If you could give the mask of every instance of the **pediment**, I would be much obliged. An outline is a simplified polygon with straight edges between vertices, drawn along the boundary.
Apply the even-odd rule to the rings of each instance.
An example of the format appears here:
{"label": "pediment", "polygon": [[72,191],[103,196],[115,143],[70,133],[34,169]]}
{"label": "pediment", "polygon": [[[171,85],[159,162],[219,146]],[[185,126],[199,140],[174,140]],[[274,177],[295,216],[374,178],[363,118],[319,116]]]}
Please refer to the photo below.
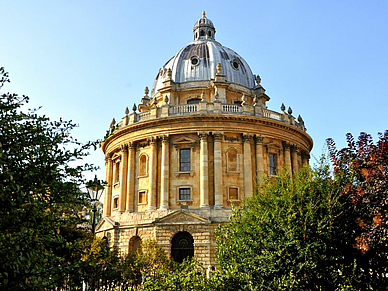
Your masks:
{"label": "pediment", "polygon": [[161,218],[156,219],[153,223],[157,225],[161,224],[164,225],[169,225],[174,224],[172,225],[181,224],[207,224],[211,223],[211,221],[196,214],[183,210],[179,210],[165,216]]}
{"label": "pediment", "polygon": [[193,144],[197,141],[195,139],[187,137],[182,137],[180,138],[179,138],[173,141],[174,146],[175,145],[179,145],[184,144],[186,145],[189,144]]}
{"label": "pediment", "polygon": [[97,225],[96,228],[96,232],[110,229],[117,227],[119,224],[119,223],[114,221],[108,217],[104,217]]}

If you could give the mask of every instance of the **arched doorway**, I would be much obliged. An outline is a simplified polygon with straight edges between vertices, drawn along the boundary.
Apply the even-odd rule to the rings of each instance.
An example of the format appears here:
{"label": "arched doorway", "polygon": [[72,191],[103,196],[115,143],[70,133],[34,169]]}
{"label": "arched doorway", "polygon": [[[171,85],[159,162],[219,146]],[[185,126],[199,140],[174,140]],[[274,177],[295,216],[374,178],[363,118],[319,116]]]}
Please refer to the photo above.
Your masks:
{"label": "arched doorway", "polygon": [[178,232],[172,239],[171,252],[171,256],[173,260],[179,263],[183,262],[184,259],[188,257],[191,258],[194,256],[194,240],[191,234],[187,232]]}

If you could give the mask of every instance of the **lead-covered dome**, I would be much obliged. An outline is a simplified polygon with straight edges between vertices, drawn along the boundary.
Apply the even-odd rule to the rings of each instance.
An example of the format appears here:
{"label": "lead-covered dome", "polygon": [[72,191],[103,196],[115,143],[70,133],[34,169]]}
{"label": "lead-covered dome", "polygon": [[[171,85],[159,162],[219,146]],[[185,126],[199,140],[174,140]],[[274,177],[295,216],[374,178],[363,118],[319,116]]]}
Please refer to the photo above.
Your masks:
{"label": "lead-covered dome", "polygon": [[169,74],[169,70],[171,70],[171,80],[176,83],[180,83],[200,81],[209,81],[214,78],[217,71],[216,67],[219,62],[222,66],[222,72],[226,77],[227,82],[233,83],[244,86],[252,89],[255,85],[255,78],[248,64],[239,54],[215,41],[215,29],[212,21],[208,19],[204,12],[203,15],[195,24],[193,30],[195,40],[184,47],[160,69],[154,81],[151,93],[153,97],[163,86],[163,82]]}

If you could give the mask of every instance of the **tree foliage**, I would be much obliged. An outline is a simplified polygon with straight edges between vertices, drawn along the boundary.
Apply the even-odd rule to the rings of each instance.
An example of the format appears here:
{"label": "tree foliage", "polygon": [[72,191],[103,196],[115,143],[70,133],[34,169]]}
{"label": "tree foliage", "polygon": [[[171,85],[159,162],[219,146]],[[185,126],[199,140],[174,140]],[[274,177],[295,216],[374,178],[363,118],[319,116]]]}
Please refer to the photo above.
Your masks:
{"label": "tree foliage", "polygon": [[[83,222],[78,213],[87,202],[79,187],[83,184],[82,171],[94,169],[89,165],[77,165],[73,163],[87,155],[89,150],[95,143],[82,144],[71,137],[70,132],[75,126],[71,121],[51,121],[47,116],[39,116],[36,109],[26,111],[23,106],[29,101],[29,97],[6,93],[0,96],[0,262],[0,289],[7,290],[12,286],[12,290],[40,290],[60,285],[68,274],[78,267],[78,261],[73,259],[79,243],[87,234],[77,227]],[[5,68],[0,68],[1,79],[0,89],[10,80]]]}
{"label": "tree foliage", "polygon": [[367,284],[374,290],[380,290],[388,285],[387,275],[388,271],[387,267],[388,253],[388,221],[387,217],[388,211],[388,130],[383,134],[379,133],[379,139],[375,145],[370,134],[365,133],[361,133],[357,142],[351,134],[347,134],[347,147],[340,150],[336,149],[334,141],[330,138],[328,141],[329,150],[334,167],[335,175],[341,178],[342,184],[341,194],[346,200],[350,202],[349,221],[353,222],[353,227],[354,237],[352,241],[353,247],[358,251],[355,255],[362,279],[363,284]]}
{"label": "tree foliage", "polygon": [[245,207],[234,210],[229,223],[219,229],[217,233],[217,254],[220,277],[224,282],[225,290],[239,289],[244,290],[337,290],[351,286],[350,281],[353,271],[353,260],[342,251],[347,248],[347,229],[341,226],[345,205],[341,200],[339,184],[336,180],[331,179],[327,164],[314,171],[303,169],[291,179],[286,170],[279,177],[266,181],[252,198],[247,201]]}

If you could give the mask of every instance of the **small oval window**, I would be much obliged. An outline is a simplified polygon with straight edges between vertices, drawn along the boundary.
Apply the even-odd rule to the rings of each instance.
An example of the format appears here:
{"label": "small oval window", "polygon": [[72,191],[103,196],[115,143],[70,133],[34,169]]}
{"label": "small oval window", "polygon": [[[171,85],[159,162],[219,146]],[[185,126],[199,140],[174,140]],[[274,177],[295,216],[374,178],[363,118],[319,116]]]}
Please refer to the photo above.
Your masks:
{"label": "small oval window", "polygon": [[200,61],[198,57],[194,56],[192,57],[191,58],[191,63],[193,66],[197,66],[198,65]]}
{"label": "small oval window", "polygon": [[235,59],[231,61],[231,66],[232,64],[233,69],[238,70],[239,68],[239,61],[236,59]]}

